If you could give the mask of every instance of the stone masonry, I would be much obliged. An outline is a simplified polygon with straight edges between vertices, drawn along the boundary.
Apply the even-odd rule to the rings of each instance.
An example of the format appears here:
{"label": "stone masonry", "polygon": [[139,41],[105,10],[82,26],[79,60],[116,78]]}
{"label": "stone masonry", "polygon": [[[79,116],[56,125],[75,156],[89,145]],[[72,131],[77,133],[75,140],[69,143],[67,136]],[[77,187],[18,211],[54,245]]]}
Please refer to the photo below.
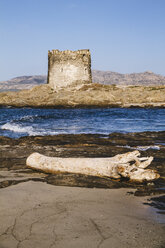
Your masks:
{"label": "stone masonry", "polygon": [[91,58],[90,51],[87,49],[82,49],[84,50],[72,51],[69,50],[63,51],[56,50],[48,51],[48,84],[54,89],[60,88],[62,87],[66,87],[72,84],[73,83],[78,83],[79,81],[83,82],[92,82],[91,65]]}

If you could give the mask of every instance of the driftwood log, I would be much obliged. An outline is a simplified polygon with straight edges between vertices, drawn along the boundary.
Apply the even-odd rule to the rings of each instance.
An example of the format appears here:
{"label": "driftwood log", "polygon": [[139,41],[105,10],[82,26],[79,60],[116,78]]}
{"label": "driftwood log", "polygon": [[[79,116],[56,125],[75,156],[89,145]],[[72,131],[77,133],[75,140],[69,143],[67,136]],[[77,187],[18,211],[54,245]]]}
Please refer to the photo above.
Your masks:
{"label": "driftwood log", "polygon": [[108,177],[117,179],[123,177],[129,178],[131,180],[138,181],[140,182],[146,180],[152,180],[156,179],[160,177],[158,173],[154,170],[149,169],[145,169],[152,161],[154,157],[145,157],[139,158],[140,154],[139,151],[129,152],[124,154],[120,154],[113,157],[103,158],[69,158],[53,157],[49,157],[42,155],[38,153],[32,153],[27,159],[26,163],[28,167],[50,173],[66,173],[64,172],[72,173],[76,173],[95,176],[104,177]]}

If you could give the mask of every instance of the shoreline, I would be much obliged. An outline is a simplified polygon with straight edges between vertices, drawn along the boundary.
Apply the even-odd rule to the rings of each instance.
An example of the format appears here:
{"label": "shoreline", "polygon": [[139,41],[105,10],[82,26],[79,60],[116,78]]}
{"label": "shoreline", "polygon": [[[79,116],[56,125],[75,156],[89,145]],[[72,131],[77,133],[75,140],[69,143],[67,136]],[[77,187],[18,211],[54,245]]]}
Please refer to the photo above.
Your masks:
{"label": "shoreline", "polygon": [[49,247],[106,247],[112,246],[114,248],[120,247],[127,248],[141,248],[145,247],[148,248],[163,247],[165,243],[164,232],[165,227],[164,224],[159,224],[157,214],[150,211],[150,207],[144,204],[148,198],[144,197],[140,198],[136,198],[132,195],[127,193],[127,189],[92,189],[58,186],[54,186],[39,182],[26,182],[21,184],[6,188],[0,190],[0,201],[3,203],[0,207],[0,216],[1,220],[0,231],[0,243],[2,247],[10,247],[15,248],[19,246],[30,247],[34,244],[42,248]]}
{"label": "shoreline", "polygon": [[[34,245],[41,248],[50,247],[101,247],[105,247],[142,248],[145,246],[147,248],[164,247],[165,241],[164,233],[165,227],[165,199],[165,190],[160,188],[165,184],[165,169],[163,165],[165,146],[163,142],[165,139],[165,131],[160,132],[150,132],[123,134],[121,133],[112,133],[105,137],[97,134],[62,135],[46,136],[27,136],[15,139],[9,138],[4,136],[0,136],[0,200],[0,217],[1,221],[0,228],[0,247],[8,247],[16,248],[20,246],[27,248]],[[152,182],[146,182],[138,184],[124,180],[113,180],[109,178],[103,178],[72,174],[48,174],[33,170],[26,167],[26,159],[28,155],[35,151],[49,156],[70,157],[108,157],[137,148],[139,144],[144,147],[153,146],[159,141],[160,150],[148,149],[140,152],[144,156],[154,156],[154,160],[150,167],[157,170],[161,174],[161,178]]]}
{"label": "shoreline", "polygon": [[16,92],[0,92],[0,106],[11,106],[20,108],[24,107],[41,108],[112,108],[116,107],[125,108],[165,108],[165,86],[136,86],[121,86],[119,87],[115,85],[104,85],[96,83],[87,84],[73,85],[65,88],[60,88],[54,91],[48,84],[33,87],[32,89],[28,90],[23,90]]}
{"label": "shoreline", "polygon": [[146,105],[142,106],[138,105],[128,105],[124,106],[120,105],[113,104],[115,105],[79,105],[73,106],[67,105],[51,105],[47,106],[43,105],[39,105],[35,106],[31,105],[20,105],[22,106],[14,105],[0,105],[0,109],[7,108],[19,108],[17,109],[24,108],[30,108],[35,109],[39,108],[44,109],[99,109],[106,108],[104,109],[113,108],[131,108],[136,109],[134,108],[151,109],[163,109],[165,108],[165,104],[161,105]]}
{"label": "shoreline", "polygon": [[125,105],[117,104],[110,104],[106,105],[102,104],[92,105],[56,105],[13,105],[6,105],[0,104],[0,109],[7,108],[19,108],[17,109],[24,108],[30,108],[35,109],[39,108],[44,109],[99,109],[103,108],[107,109],[112,108],[131,108],[136,109],[134,108],[155,109],[164,109],[165,107],[165,103],[164,103],[161,105],[156,104],[152,103],[154,104],[145,104],[141,106],[142,105],[135,104],[137,105],[129,104]]}
{"label": "shoreline", "polygon": [[[3,174],[0,183],[1,188],[10,186],[10,185],[22,182],[22,180],[40,180],[55,185],[75,186],[86,187],[111,188],[133,187],[137,189],[136,196],[144,195],[164,194],[165,190],[160,190],[165,184],[165,168],[163,162],[165,158],[164,156],[165,146],[164,139],[165,141],[165,131],[161,131],[159,132],[149,132],[127,133],[112,133],[108,135],[96,134],[63,134],[44,136],[23,136],[19,138],[10,138],[6,136],[0,136],[0,150],[1,154],[0,161],[1,165],[0,169],[0,173]],[[43,173],[26,168],[26,160],[29,155],[34,152],[38,152],[44,155],[58,157],[112,157],[118,154],[129,152],[135,150],[140,150],[141,156],[148,157],[153,156],[154,159],[149,168],[157,170],[161,177],[152,183],[145,182],[141,183],[130,182],[125,179],[118,180],[81,175],[71,174],[63,173],[65,174],[55,174],[57,175]],[[5,178],[9,178],[6,181]]]}

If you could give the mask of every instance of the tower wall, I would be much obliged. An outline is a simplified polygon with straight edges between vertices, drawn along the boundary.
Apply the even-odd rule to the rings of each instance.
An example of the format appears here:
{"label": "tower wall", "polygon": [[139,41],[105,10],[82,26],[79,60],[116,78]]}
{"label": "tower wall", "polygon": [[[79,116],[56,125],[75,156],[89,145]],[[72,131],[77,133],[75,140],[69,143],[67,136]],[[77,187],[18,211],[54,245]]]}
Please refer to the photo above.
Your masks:
{"label": "tower wall", "polygon": [[63,51],[56,50],[48,51],[48,83],[51,87],[55,89],[59,87],[65,87],[77,81],[87,81],[92,82],[91,67],[91,58],[90,51],[86,49],[82,50],[74,51],[67,50]]}

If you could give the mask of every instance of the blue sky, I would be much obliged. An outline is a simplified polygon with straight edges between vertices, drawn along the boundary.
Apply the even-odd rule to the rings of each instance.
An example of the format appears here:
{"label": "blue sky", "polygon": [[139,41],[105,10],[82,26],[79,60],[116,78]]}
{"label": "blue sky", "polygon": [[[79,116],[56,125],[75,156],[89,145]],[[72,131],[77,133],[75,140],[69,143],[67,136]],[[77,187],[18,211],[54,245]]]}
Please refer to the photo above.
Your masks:
{"label": "blue sky", "polygon": [[52,49],[67,50],[67,49],[74,50],[88,48],[91,50],[92,58],[92,68],[94,69],[114,71],[122,73],[141,72],[148,70],[165,75],[165,0],[59,0],[0,0],[0,80],[7,80],[13,77],[24,75],[38,75],[47,73],[47,52]]}

